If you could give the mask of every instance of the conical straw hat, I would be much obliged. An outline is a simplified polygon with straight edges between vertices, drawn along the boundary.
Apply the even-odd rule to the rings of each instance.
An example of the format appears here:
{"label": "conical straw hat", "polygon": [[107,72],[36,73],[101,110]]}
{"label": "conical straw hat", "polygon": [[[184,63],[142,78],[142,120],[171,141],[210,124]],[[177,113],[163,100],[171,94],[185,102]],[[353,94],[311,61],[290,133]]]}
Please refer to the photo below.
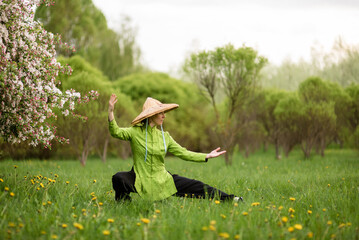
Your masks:
{"label": "conical straw hat", "polygon": [[162,112],[167,112],[174,109],[178,108],[180,106],[177,104],[164,104],[154,98],[148,97],[144,103],[142,112],[133,120],[131,124],[134,125],[138,124],[139,123],[143,120],[147,118],[155,115]]}

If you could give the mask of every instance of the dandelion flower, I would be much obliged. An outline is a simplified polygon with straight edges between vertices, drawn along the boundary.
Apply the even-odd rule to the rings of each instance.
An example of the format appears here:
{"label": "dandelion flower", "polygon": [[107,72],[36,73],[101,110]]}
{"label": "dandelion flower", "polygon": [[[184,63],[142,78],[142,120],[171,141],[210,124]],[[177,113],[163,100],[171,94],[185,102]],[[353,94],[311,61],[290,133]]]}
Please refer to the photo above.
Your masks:
{"label": "dandelion flower", "polygon": [[210,225],[209,228],[211,231],[215,231],[216,229],[216,227],[212,225]]}
{"label": "dandelion flower", "polygon": [[82,229],[84,228],[82,224],[78,223],[74,223],[73,226],[78,229],[80,230],[84,230]]}
{"label": "dandelion flower", "polygon": [[283,206],[279,206],[278,209],[278,210],[282,210],[283,208]]}
{"label": "dandelion flower", "polygon": [[240,235],[238,234],[234,236],[234,239],[240,239]]}
{"label": "dandelion flower", "polygon": [[220,201],[219,200],[215,200],[215,204],[220,204]]}
{"label": "dandelion flower", "polygon": [[94,197],[93,196],[92,201],[94,201],[98,198],[96,197]]}
{"label": "dandelion flower", "polygon": [[67,228],[69,226],[66,224],[62,224],[62,228]]}
{"label": "dandelion flower", "polygon": [[94,178],[93,183],[96,183],[98,181],[95,179]]}
{"label": "dandelion flower", "polygon": [[103,206],[103,203],[101,202],[98,203],[100,204],[98,205]]}
{"label": "dandelion flower", "polygon": [[109,219],[106,220],[110,223],[114,223],[114,219],[109,218]]}
{"label": "dandelion flower", "polygon": [[296,211],[292,208],[289,208],[288,212],[290,213],[294,213]]}
{"label": "dandelion flower", "polygon": [[40,183],[40,185],[43,189],[44,187],[43,183]]}
{"label": "dandelion flower", "polygon": [[210,225],[215,225],[216,223],[216,221],[215,220],[211,220],[210,223]]}
{"label": "dandelion flower", "polygon": [[243,216],[247,216],[248,214],[248,212],[243,212],[242,214]]}
{"label": "dandelion flower", "polygon": [[341,223],[338,227],[340,229],[346,226],[346,224],[345,223]]}
{"label": "dandelion flower", "polygon": [[86,212],[86,209],[83,209],[80,211],[85,212]]}
{"label": "dandelion flower", "polygon": [[18,168],[18,166],[16,165],[14,165],[14,168]]}
{"label": "dandelion flower", "polygon": [[13,227],[11,228],[16,227],[16,224],[12,222],[9,222],[8,225],[8,227]]}
{"label": "dandelion flower", "polygon": [[296,224],[295,223],[294,228],[298,230],[302,230],[302,225],[300,224]]}
{"label": "dandelion flower", "polygon": [[286,223],[288,220],[289,219],[285,216],[282,217],[282,222]]}
{"label": "dandelion flower", "polygon": [[46,233],[46,231],[42,230],[40,233],[40,234],[45,235]]}
{"label": "dandelion flower", "polygon": [[292,201],[293,201],[297,200],[293,197],[288,198]]}
{"label": "dandelion flower", "polygon": [[5,187],[4,189],[5,191],[9,191],[9,187]]}
{"label": "dandelion flower", "polygon": [[308,214],[312,214],[312,211],[310,210],[307,211]]}
{"label": "dandelion flower", "polygon": [[150,223],[150,220],[146,218],[141,218],[141,221],[146,224]]}
{"label": "dandelion flower", "polygon": [[326,186],[330,187],[332,185],[329,184]]}
{"label": "dandelion flower", "polygon": [[223,214],[221,214],[222,219],[226,219],[226,216]]}
{"label": "dandelion flower", "polygon": [[108,236],[106,235],[110,235],[110,231],[108,230],[104,230],[103,233],[103,235]]}
{"label": "dandelion flower", "polygon": [[66,184],[69,184],[71,182],[67,181],[66,180]]}
{"label": "dandelion flower", "polygon": [[352,225],[351,222],[349,222],[345,225],[350,226]]}
{"label": "dandelion flower", "polygon": [[10,192],[10,196],[13,197],[16,195],[12,192]]}
{"label": "dandelion flower", "polygon": [[333,239],[337,236],[335,234],[331,234],[331,238]]}
{"label": "dandelion flower", "polygon": [[308,238],[313,238],[313,233],[311,232],[310,231],[307,235]]}
{"label": "dandelion flower", "polygon": [[137,226],[141,226],[141,223],[137,222],[139,223],[136,223]]}
{"label": "dandelion flower", "polygon": [[288,230],[289,232],[293,232],[294,231],[294,227],[289,227]]}
{"label": "dandelion flower", "polygon": [[328,210],[325,208],[323,208],[322,211],[325,212]]}
{"label": "dandelion flower", "polygon": [[155,213],[159,214],[161,211],[157,209],[156,208]]}
{"label": "dandelion flower", "polygon": [[237,207],[238,207],[238,203],[234,203],[234,206]]}
{"label": "dandelion flower", "polygon": [[328,220],[330,221],[327,221],[327,225],[332,225],[332,221]]}
{"label": "dandelion flower", "polygon": [[253,206],[257,206],[261,204],[258,202],[254,202],[250,205]]}
{"label": "dandelion flower", "polygon": [[21,228],[25,227],[24,226],[24,224],[23,223],[19,223],[18,227],[19,226]]}
{"label": "dandelion flower", "polygon": [[47,204],[50,205],[53,203],[51,201],[47,201]]}
{"label": "dandelion flower", "polygon": [[4,182],[5,181],[1,178],[0,177],[0,182]]}
{"label": "dandelion flower", "polygon": [[54,235],[51,235],[52,240],[53,239],[57,239],[58,238],[57,235],[53,234]]}
{"label": "dandelion flower", "polygon": [[208,227],[206,226],[204,226],[200,229],[203,231],[207,231],[208,229]]}
{"label": "dandelion flower", "polygon": [[228,233],[224,232],[220,233],[219,232],[218,236],[224,238],[224,239],[228,239],[230,236]]}

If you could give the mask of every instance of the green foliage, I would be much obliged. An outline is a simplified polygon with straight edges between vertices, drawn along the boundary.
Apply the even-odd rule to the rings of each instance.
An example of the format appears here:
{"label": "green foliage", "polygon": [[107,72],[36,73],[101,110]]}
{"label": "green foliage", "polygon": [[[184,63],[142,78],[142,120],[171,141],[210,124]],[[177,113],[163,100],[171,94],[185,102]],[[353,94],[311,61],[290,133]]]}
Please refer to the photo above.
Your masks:
{"label": "green foliage", "polygon": [[[196,164],[174,159],[166,161],[167,169],[174,174],[203,181],[224,191],[244,197],[244,202],[235,205],[231,202],[221,202],[217,205],[215,201],[172,197],[160,202],[150,202],[142,200],[136,193],[132,195],[133,201],[128,203],[115,202],[111,184],[111,176],[118,171],[128,171],[132,164],[131,160],[120,161],[113,159],[104,164],[98,159],[92,159],[83,169],[74,161],[50,161],[45,162],[36,160],[19,162],[3,161],[0,166],[0,209],[2,220],[0,224],[0,239],[51,239],[56,235],[57,239],[152,239],[221,239],[220,233],[227,233],[230,239],[237,237],[241,239],[266,239],[270,236],[274,239],[306,239],[309,232],[313,233],[313,239],[326,239],[335,236],[336,239],[351,239],[357,234],[359,197],[356,190],[359,183],[357,171],[359,165],[357,152],[345,149],[328,149],[325,159],[314,156],[312,161],[303,160],[300,153],[296,151],[287,159],[278,161],[273,158],[273,152],[255,154],[246,159],[235,154],[232,167],[225,167],[221,161],[212,160],[205,164]],[[299,224],[302,228],[289,233],[289,228]],[[145,217],[150,221],[147,225],[140,220]],[[74,223],[82,224],[82,230],[75,227]],[[109,230],[109,236],[104,235],[103,230]],[[14,196],[9,196],[12,191]]]}
{"label": "green foliage", "polygon": [[135,30],[130,27],[131,23],[130,18],[124,18],[119,34],[107,27],[106,19],[102,12],[94,6],[91,0],[62,0],[56,2],[54,6],[48,7],[42,5],[36,9],[35,18],[43,23],[45,29],[56,34],[60,34],[64,42],[66,42],[75,47],[77,53],[65,51],[61,49],[57,49],[57,53],[69,57],[74,55],[79,55],[83,57],[94,66],[102,70],[105,75],[111,80],[139,70],[139,63],[140,51],[135,43]]}

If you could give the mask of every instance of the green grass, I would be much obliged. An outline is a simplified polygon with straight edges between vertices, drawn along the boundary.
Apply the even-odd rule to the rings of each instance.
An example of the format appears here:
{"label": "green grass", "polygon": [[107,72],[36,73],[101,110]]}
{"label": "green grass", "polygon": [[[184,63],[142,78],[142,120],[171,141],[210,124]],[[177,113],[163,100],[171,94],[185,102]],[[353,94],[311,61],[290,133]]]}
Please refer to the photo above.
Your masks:
{"label": "green grass", "polygon": [[[300,152],[293,152],[288,159],[275,160],[272,153],[257,153],[246,159],[237,155],[232,166],[225,166],[222,159],[212,159],[207,163],[203,164],[187,162],[170,157],[166,164],[168,171],[187,177],[200,180],[227,192],[242,196],[245,201],[236,205],[231,202],[222,202],[218,204],[214,201],[174,197],[158,202],[145,201],[136,194],[132,194],[133,202],[119,203],[114,201],[111,179],[112,175],[118,171],[131,170],[131,160],[110,159],[105,165],[99,159],[90,159],[84,169],[77,161],[27,161],[17,162],[9,160],[0,162],[0,201],[0,239],[180,239],[221,239],[229,236],[229,239],[308,239],[308,233],[313,233],[313,239],[357,239],[359,235],[359,156],[355,151],[335,149],[326,151],[326,157],[315,156],[309,160],[304,160]],[[82,224],[83,230],[75,228],[74,223]],[[298,223],[302,228],[288,231]],[[151,221],[147,224],[142,222],[143,217]],[[106,237],[103,233],[104,229],[110,232]],[[288,217],[287,223],[282,221],[283,217]],[[293,213],[288,212],[290,208],[295,209]],[[49,184],[49,178],[56,181]],[[251,206],[257,202],[259,206]],[[67,224],[66,229],[61,226]]]}

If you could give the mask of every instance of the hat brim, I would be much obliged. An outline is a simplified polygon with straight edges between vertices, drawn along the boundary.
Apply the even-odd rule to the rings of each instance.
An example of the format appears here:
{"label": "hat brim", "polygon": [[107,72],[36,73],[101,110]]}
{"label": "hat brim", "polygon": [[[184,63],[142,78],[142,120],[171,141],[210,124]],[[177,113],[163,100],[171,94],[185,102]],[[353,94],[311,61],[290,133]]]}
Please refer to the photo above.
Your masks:
{"label": "hat brim", "polygon": [[161,104],[154,107],[151,107],[141,112],[131,123],[133,125],[135,125],[139,123],[143,120],[150,117],[162,112],[167,112],[175,109],[179,107],[179,105],[177,104]]}

